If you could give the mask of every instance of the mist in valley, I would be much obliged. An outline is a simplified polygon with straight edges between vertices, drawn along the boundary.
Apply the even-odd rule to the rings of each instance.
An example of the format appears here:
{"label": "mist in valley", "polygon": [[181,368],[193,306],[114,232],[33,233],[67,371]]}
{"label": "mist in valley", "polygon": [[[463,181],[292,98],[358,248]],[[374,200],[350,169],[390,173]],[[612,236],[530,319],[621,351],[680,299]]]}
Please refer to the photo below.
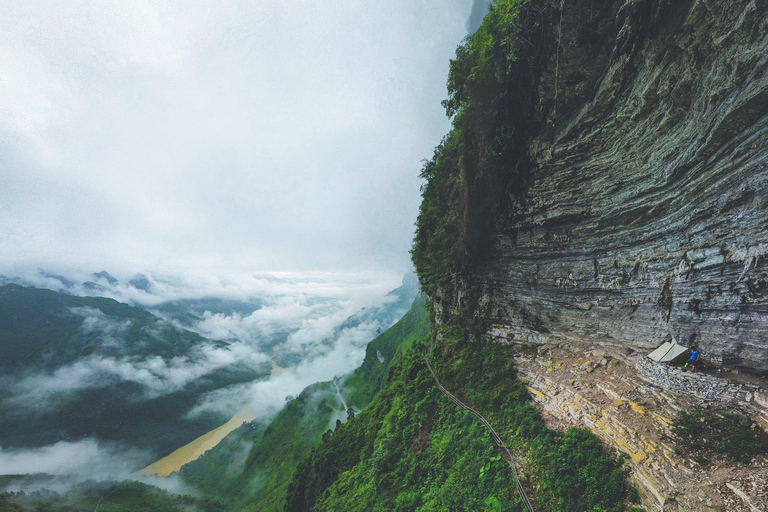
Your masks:
{"label": "mist in valley", "polygon": [[[347,377],[364,361],[366,345],[405,315],[419,290],[409,257],[420,194],[419,170],[450,125],[441,108],[449,62],[457,44],[482,18],[487,2],[272,2],[167,2],[115,5],[83,1],[64,4],[36,1],[0,5],[0,75],[0,180],[0,351],[0,491],[50,489],[60,493],[85,481],[135,479],[178,492],[198,493],[177,475],[157,480],[136,471],[246,410],[259,429],[314,383],[337,382],[339,396],[315,389],[316,402],[332,408],[327,427],[346,420]],[[240,447],[255,443],[239,438]]]}

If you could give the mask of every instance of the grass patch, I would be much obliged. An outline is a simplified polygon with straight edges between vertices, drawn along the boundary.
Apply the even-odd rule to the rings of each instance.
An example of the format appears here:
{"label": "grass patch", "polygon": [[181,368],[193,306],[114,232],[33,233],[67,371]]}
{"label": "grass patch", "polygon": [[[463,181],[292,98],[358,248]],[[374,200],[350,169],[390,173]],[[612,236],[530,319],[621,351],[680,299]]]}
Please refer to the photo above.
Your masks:
{"label": "grass patch", "polygon": [[699,464],[708,465],[706,455],[721,454],[733,460],[746,463],[750,461],[754,456],[768,453],[768,434],[748,417],[734,413],[713,411],[698,407],[689,412],[681,412],[674,427],[674,431],[679,438],[679,445],[684,454],[695,456],[694,460]]}

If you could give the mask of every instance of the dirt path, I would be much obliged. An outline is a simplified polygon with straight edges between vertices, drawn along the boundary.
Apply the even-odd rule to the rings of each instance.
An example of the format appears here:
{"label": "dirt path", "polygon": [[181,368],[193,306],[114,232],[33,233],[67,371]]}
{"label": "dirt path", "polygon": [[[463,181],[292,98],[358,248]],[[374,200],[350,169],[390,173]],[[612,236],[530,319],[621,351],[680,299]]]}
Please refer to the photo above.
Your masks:
{"label": "dirt path", "polygon": [[426,362],[440,392],[446,396],[456,405],[470,413],[479,419],[491,433],[494,441],[508,456],[516,487],[528,512],[535,512],[524,490],[518,476],[511,451],[508,448],[495,430],[485,418],[478,412],[462,402],[445,388],[441,384],[432,366],[426,353],[423,353],[422,356]]}

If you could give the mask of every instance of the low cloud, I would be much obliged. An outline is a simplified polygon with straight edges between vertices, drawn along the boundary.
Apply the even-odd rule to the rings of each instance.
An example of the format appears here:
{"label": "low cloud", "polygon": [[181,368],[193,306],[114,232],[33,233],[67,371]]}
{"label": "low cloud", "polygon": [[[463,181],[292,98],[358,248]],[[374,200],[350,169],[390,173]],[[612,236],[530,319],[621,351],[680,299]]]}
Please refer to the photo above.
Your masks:
{"label": "low cloud", "polygon": [[147,460],[148,454],[137,449],[118,444],[101,442],[91,438],[73,442],[61,441],[52,445],[31,449],[4,449],[0,446],[0,474],[8,475],[21,474],[45,474],[59,476],[76,477],[81,480],[90,479],[101,480],[124,477],[137,470]]}
{"label": "low cloud", "polygon": [[[110,383],[129,382],[143,386],[145,399],[177,391],[196,379],[230,365],[259,366],[272,359],[302,361],[279,379],[286,392],[269,392],[264,400],[278,408],[287,394],[295,394],[309,384],[351,371],[362,359],[365,344],[388,325],[369,321],[340,329],[346,320],[362,310],[374,310],[387,304],[386,293],[398,285],[399,276],[378,278],[357,274],[284,273],[274,275],[248,274],[192,274],[163,279],[153,278],[152,292],[163,301],[211,297],[258,302],[262,305],[250,314],[204,312],[199,322],[186,326],[211,339],[226,340],[227,347],[205,342],[196,346],[189,352],[174,358],[164,358],[152,354],[152,348],[136,350],[137,345],[163,343],[164,322],[142,326],[139,338],[127,343],[126,336],[135,335],[135,320],[114,318],[94,308],[85,307],[71,308],[72,312],[83,318],[81,334],[99,347],[93,354],[48,371],[24,375],[10,386],[8,402],[25,408],[44,407],[64,400],[78,390],[98,388]],[[242,389],[235,387],[209,393],[189,415],[194,416],[204,411],[233,412],[243,405],[250,394],[263,395],[265,390],[242,394]],[[84,277],[35,272],[22,277],[40,286],[69,285]],[[110,288],[118,299],[126,288],[119,284]]]}
{"label": "low cloud", "polygon": [[24,449],[4,449],[0,446],[0,475],[16,475],[27,474],[40,475],[40,478],[8,485],[1,490],[13,492],[22,490],[29,492],[42,489],[46,489],[62,493],[68,491],[75,484],[86,481],[104,481],[134,480],[153,485],[174,493],[194,494],[196,491],[183,482],[177,474],[162,478],[144,476],[135,472],[147,464],[152,458],[150,453],[120,443],[99,441],[91,438],[72,442],[62,441],[38,448]]}
{"label": "low cloud", "polygon": [[[214,415],[227,418],[248,403],[256,415],[267,418],[283,408],[287,397],[298,395],[308,385],[348,374],[363,361],[366,345],[379,331],[387,329],[400,313],[387,293],[400,285],[400,276],[301,274],[262,275],[192,274],[171,279],[152,274],[154,299],[140,303],[151,311],[164,311],[155,306],[172,301],[203,299],[195,307],[217,298],[259,305],[254,311],[244,313],[236,307],[229,313],[197,310],[185,326],[214,341],[203,341],[177,357],[164,358],[152,352],[151,345],[162,341],[163,330],[172,322],[178,329],[182,324],[169,314],[160,322],[137,325],[135,319],[118,319],[93,308],[81,307],[70,310],[83,318],[81,335],[97,348],[92,354],[51,370],[26,374],[8,384],[6,404],[28,408],[43,408],[58,405],[79,390],[100,388],[111,383],[128,382],[142,386],[141,398],[149,398],[173,392],[209,373],[228,367],[261,367],[273,359],[288,366],[283,373],[266,380],[229,386],[206,393],[186,415],[189,420]],[[47,472],[59,475],[67,482],[87,479],[136,478],[131,472],[149,462],[145,453],[91,440],[63,442],[31,450],[0,450],[0,470],[17,473]],[[110,289],[115,298],[136,304],[141,295],[128,296],[128,287],[119,284]],[[176,484],[171,479],[148,483],[170,485],[172,490]],[[93,471],[89,467],[94,459],[100,460]],[[56,279],[38,274],[36,279]],[[137,344],[150,348],[136,350]]]}
{"label": "low cloud", "polygon": [[186,413],[185,418],[192,419],[197,419],[201,417],[212,416],[225,417],[233,415],[245,405],[248,399],[249,393],[254,383],[242,383],[219,389],[206,393],[191,410]]}
{"label": "low cloud", "polygon": [[[137,274],[135,269],[123,271],[109,271],[119,280],[114,284],[94,276],[91,270],[74,267],[56,267],[44,270],[30,265],[12,265],[0,263],[0,273],[18,284],[50,289],[78,296],[99,296],[112,298],[121,302],[148,308],[172,301],[202,299],[212,297],[243,301],[256,299],[276,301],[311,302],[318,301],[362,301],[385,294],[399,284],[402,272],[393,271],[317,272],[275,272],[267,273],[240,271],[222,271],[176,266],[170,269],[161,268],[141,270],[141,274],[151,283],[150,291],[137,288],[129,283]],[[95,282],[101,286],[98,290],[84,284],[88,282]]]}
{"label": "low cloud", "polygon": [[356,301],[347,299],[312,297],[301,293],[297,295],[286,295],[264,299],[267,304],[248,315],[233,314],[229,315],[206,312],[201,321],[194,326],[197,331],[213,339],[233,339],[246,340],[259,344],[271,341],[272,337],[281,332],[286,333],[300,329],[305,322],[326,318],[329,314],[348,316]]}
{"label": "low cloud", "polygon": [[90,356],[47,373],[40,373],[24,377],[12,386],[9,402],[23,407],[44,407],[57,400],[65,398],[70,393],[83,389],[104,387],[107,383],[130,382],[143,386],[145,393],[144,398],[151,398],[180,390],[189,383],[218,369],[237,363],[245,363],[253,367],[269,361],[269,357],[254,351],[242,343],[234,343],[225,348],[215,347],[208,344],[196,347],[191,355],[166,360],[158,356],[145,359]]}
{"label": "low cloud", "polygon": [[289,396],[296,396],[306,387],[317,382],[327,381],[352,372],[363,360],[367,343],[374,338],[380,326],[378,322],[365,322],[358,325],[342,329],[327,343],[316,343],[309,348],[305,347],[304,358],[300,363],[265,381],[256,382],[247,386],[239,385],[207,394],[189,414],[192,417],[210,412],[225,412],[232,413],[248,401],[254,413],[260,416],[273,414],[281,409]]}

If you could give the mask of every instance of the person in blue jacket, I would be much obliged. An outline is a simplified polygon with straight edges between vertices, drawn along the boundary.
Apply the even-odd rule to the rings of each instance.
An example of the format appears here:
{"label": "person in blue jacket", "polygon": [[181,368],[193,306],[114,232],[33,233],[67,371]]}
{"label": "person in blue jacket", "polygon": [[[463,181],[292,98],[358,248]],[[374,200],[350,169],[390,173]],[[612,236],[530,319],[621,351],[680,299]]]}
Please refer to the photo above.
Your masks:
{"label": "person in blue jacket", "polygon": [[686,367],[690,364],[692,364],[692,370],[695,370],[695,366],[697,361],[699,357],[700,352],[699,351],[694,349],[691,352],[690,358],[684,367]]}

